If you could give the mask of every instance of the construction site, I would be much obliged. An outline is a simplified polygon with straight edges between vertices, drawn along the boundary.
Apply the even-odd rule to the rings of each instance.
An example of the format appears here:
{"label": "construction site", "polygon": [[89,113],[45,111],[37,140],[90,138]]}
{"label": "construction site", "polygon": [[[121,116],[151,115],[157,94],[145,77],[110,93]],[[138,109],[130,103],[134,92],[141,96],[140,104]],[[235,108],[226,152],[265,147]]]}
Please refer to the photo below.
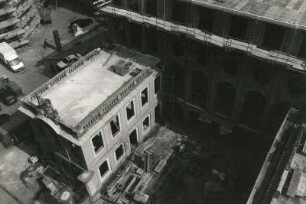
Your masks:
{"label": "construction site", "polygon": [[[15,49],[26,43],[29,31],[24,26],[35,22],[55,24],[55,17],[49,18],[51,9],[64,7],[90,16],[71,20],[67,34],[51,30],[55,40],[41,36],[43,49],[47,50],[37,63],[47,72],[52,72],[51,77],[24,94],[20,89],[18,113],[27,121],[23,131],[14,131],[13,139],[26,131],[30,137],[26,145],[33,146],[26,160],[26,169],[20,172],[20,180],[27,189],[27,202],[17,202],[25,204],[39,203],[44,204],[102,204],[106,203],[131,204],[162,204],[166,203],[181,204],[197,203],[218,204],[269,204],[306,203],[306,149],[305,145],[306,63],[306,2],[299,0],[267,1],[231,0],[101,0],[91,1],[79,0],[71,4],[58,1],[30,2],[30,8],[2,2],[5,12],[4,16],[12,23],[3,34],[3,39]],[[4,89],[13,85],[7,78],[2,78]],[[27,10],[29,16],[15,12],[19,7]],[[10,175],[0,164],[0,176]],[[66,44],[61,36],[67,36],[73,40]],[[19,191],[16,185],[9,195]],[[9,155],[5,155],[4,162],[9,162]],[[32,14],[39,17],[30,21]],[[18,33],[12,37],[11,32]],[[23,200],[17,196],[15,200]]]}

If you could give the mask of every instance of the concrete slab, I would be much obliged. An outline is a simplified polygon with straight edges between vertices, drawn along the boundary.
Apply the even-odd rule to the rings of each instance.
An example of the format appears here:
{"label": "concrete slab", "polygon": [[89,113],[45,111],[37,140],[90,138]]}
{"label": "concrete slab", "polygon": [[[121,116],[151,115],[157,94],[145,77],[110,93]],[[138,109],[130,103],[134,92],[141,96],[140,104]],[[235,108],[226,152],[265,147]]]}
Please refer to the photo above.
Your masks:
{"label": "concrete slab", "polygon": [[[127,74],[122,76],[110,70],[110,67],[120,61],[125,59],[120,57],[116,54],[112,54],[102,51],[100,55],[95,59],[87,64],[82,68],[65,79],[53,87],[49,90],[42,94],[42,97],[50,99],[53,106],[58,112],[61,120],[67,125],[73,127],[104,101],[133,76]],[[137,68],[144,69],[144,66],[137,65]]]}

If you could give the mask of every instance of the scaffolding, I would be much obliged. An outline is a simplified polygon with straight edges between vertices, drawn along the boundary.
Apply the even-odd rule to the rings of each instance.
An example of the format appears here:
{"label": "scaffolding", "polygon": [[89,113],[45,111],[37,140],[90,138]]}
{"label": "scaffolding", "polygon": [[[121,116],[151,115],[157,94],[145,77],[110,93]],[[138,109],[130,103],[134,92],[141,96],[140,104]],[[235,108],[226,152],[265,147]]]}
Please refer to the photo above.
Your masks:
{"label": "scaffolding", "polygon": [[242,51],[247,53],[252,56],[271,61],[283,64],[287,67],[292,69],[301,71],[305,71],[305,61],[294,56],[284,53],[277,51],[260,48],[253,44],[249,42],[244,42],[239,40],[226,37],[219,36],[196,28],[187,26],[157,18],[153,17],[146,16],[135,12],[122,9],[111,6],[105,6],[99,10],[99,12],[111,14],[112,15],[121,16],[138,23],[156,27],[163,30],[183,34],[191,38],[202,41],[219,47],[223,47],[229,49],[234,49]]}

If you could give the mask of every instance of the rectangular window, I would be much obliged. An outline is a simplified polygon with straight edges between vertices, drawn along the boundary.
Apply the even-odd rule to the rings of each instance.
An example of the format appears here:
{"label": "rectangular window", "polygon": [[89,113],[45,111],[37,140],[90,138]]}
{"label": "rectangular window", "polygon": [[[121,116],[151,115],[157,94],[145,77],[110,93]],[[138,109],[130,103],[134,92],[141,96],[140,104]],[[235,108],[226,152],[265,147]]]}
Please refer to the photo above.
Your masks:
{"label": "rectangular window", "polygon": [[110,126],[112,134],[113,138],[114,137],[119,133],[120,129],[120,124],[119,117],[117,114],[110,122]]}
{"label": "rectangular window", "polygon": [[103,150],[104,145],[103,140],[101,133],[100,133],[96,135],[92,138],[92,144],[94,148],[95,153],[99,152],[102,148]]}
{"label": "rectangular window", "polygon": [[160,89],[160,83],[161,83],[160,79],[160,75],[159,75],[155,78],[154,83],[154,88],[155,94],[159,93]]}
{"label": "rectangular window", "polygon": [[143,132],[146,132],[150,127],[150,116],[147,116],[143,121]]}
{"label": "rectangular window", "polygon": [[146,87],[141,93],[141,102],[142,106],[143,106],[148,103],[148,88]]}
{"label": "rectangular window", "polygon": [[116,161],[120,160],[121,156],[122,157],[124,153],[123,145],[121,144],[115,151],[116,160],[118,160]]}
{"label": "rectangular window", "polygon": [[109,171],[109,164],[107,159],[106,161],[105,161],[100,165],[99,169],[101,178],[103,178]]}
{"label": "rectangular window", "polygon": [[137,146],[138,144],[138,135],[137,137],[138,134],[137,129],[134,129],[130,134],[129,136],[130,144],[134,146]]}
{"label": "rectangular window", "polygon": [[134,115],[135,117],[135,112],[134,101],[132,100],[126,107],[126,114],[128,122]]}

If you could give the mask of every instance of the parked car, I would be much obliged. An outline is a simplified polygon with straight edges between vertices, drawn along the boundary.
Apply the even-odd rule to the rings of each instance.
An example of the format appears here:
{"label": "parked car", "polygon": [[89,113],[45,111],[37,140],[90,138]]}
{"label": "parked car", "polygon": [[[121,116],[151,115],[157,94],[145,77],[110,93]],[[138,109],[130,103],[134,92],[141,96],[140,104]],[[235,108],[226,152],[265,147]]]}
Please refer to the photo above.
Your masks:
{"label": "parked car", "polygon": [[17,72],[22,70],[25,68],[22,60],[18,55],[15,49],[9,44],[5,42],[1,42],[0,45],[0,61],[10,68],[13,72]]}
{"label": "parked car", "polygon": [[7,114],[0,114],[0,125],[2,125],[10,120],[10,116]]}
{"label": "parked car", "polygon": [[94,23],[95,22],[91,19],[89,18],[85,18],[87,19],[78,19],[74,21],[71,22],[69,26],[69,28],[72,32],[73,26],[75,24],[76,24],[80,27],[83,28],[88,26]]}
{"label": "parked car", "polygon": [[17,102],[17,98],[15,94],[13,94],[15,93],[9,90],[6,90],[2,92],[0,96],[0,99],[3,104],[7,106],[9,106]]}
{"label": "parked car", "polygon": [[68,67],[75,62],[80,58],[83,56],[79,54],[72,54],[68,56],[63,59],[57,63],[57,67],[60,69],[64,69],[64,68]]}

